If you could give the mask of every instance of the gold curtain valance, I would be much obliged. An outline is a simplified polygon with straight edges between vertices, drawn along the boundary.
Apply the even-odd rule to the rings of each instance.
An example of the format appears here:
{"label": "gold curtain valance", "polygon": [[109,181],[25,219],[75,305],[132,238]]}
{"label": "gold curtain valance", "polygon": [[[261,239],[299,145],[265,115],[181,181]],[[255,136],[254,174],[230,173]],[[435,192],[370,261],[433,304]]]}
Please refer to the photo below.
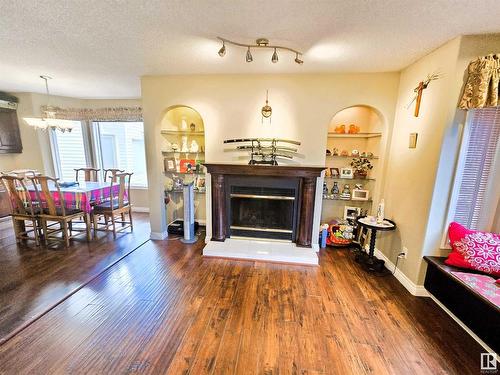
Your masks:
{"label": "gold curtain valance", "polygon": [[42,106],[41,109],[45,117],[51,117],[64,120],[83,121],[143,121],[142,108],[138,106],[130,107],[113,107],[92,109],[86,108],[63,108]]}
{"label": "gold curtain valance", "polygon": [[471,61],[468,67],[468,76],[467,81],[464,87],[463,94],[459,106],[462,109],[469,109],[489,107],[495,107],[500,105],[499,94],[500,87],[499,83],[500,77],[500,54],[491,54]]}

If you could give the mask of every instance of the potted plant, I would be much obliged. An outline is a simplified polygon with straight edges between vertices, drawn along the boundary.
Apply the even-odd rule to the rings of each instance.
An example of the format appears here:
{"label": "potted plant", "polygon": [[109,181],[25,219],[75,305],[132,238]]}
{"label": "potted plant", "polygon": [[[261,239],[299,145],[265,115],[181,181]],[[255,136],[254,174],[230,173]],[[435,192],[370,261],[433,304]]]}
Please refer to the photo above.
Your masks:
{"label": "potted plant", "polygon": [[369,170],[373,169],[373,165],[370,163],[369,159],[359,157],[361,158],[354,158],[351,163],[350,165],[353,167],[354,171],[354,178],[358,178],[362,179],[366,178]]}

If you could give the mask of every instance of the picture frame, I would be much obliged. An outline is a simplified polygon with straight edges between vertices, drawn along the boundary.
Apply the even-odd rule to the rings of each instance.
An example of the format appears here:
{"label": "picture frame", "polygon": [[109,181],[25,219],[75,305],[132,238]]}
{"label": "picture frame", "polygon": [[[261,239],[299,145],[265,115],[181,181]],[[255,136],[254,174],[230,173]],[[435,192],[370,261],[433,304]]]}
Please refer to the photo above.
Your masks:
{"label": "picture frame", "polygon": [[340,173],[339,168],[330,168],[330,176],[334,178],[338,178],[340,177]]}
{"label": "picture frame", "polygon": [[168,157],[170,158],[164,158],[164,171],[167,172],[177,172],[176,161],[176,159],[172,157]]}
{"label": "picture frame", "polygon": [[181,159],[180,162],[180,173],[192,173],[195,171],[196,165],[196,161],[193,159]]}
{"label": "picture frame", "polygon": [[341,168],[340,171],[340,178],[349,179],[353,179],[353,169],[351,168],[345,167],[347,168]]}
{"label": "picture frame", "polygon": [[365,201],[369,200],[369,192],[368,190],[358,189],[353,189],[351,198],[352,200]]}
{"label": "picture frame", "polygon": [[361,215],[361,209],[360,207],[344,206],[344,218],[345,220],[350,219],[354,220],[355,219],[359,216]]}
{"label": "picture frame", "polygon": [[205,191],[206,187],[206,181],[205,177],[201,176],[197,176],[195,183],[195,186],[197,190],[201,191]]}

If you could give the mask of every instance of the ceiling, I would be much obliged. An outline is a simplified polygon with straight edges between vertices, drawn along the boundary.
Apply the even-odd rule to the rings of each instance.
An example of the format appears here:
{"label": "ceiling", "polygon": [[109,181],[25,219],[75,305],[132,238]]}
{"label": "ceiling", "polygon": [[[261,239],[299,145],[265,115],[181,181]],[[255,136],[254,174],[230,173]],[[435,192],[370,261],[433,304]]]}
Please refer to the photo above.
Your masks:
{"label": "ceiling", "polygon": [[[122,1],[100,0],[39,0],[0,0],[0,90],[44,92],[43,82],[38,76],[43,73],[52,76],[51,90],[54,94],[84,98],[140,98],[140,76],[164,74],[364,72],[398,71],[457,35],[500,32],[500,0],[384,0],[277,1],[207,0],[126,0]],[[216,35],[250,44],[255,38],[263,36],[275,43],[286,45],[304,52],[302,67],[293,62],[294,55],[281,52],[278,64],[271,64],[271,51],[254,51],[254,62],[245,63],[245,49],[227,46],[227,55],[222,59],[216,54],[221,45],[215,40]]]}

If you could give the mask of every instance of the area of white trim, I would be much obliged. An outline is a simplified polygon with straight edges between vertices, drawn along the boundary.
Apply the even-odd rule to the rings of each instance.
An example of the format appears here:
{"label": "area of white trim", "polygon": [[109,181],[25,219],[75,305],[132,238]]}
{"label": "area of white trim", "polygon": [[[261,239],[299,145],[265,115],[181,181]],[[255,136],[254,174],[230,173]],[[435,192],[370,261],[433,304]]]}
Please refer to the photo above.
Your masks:
{"label": "area of white trim", "polygon": [[490,353],[494,353],[496,352],[492,349],[483,341],[469,328],[457,317],[444,305],[435,297],[431,294],[432,293],[427,292],[428,296],[441,308],[462,328],[473,338],[487,351]]}
{"label": "area of white trim", "polygon": [[[394,274],[396,278],[412,295],[422,297],[426,297],[430,295],[423,285],[418,285],[413,282],[398,268]],[[393,273],[395,266],[390,259],[383,254],[379,249],[375,249],[374,255],[378,258],[382,259],[385,263],[385,267]]]}
{"label": "area of white trim", "polygon": [[132,206],[132,210],[133,212],[144,213],[149,213],[150,211],[149,207]]}
{"label": "area of white trim", "polygon": [[318,265],[319,261],[316,252],[313,248],[307,248],[297,247],[295,243],[289,242],[279,242],[262,240],[240,239],[229,238],[223,242],[213,241],[209,241],[203,249],[203,256],[230,258],[278,262],[311,265]]}
{"label": "area of white trim", "polygon": [[150,235],[150,239],[153,240],[163,240],[167,238],[168,236],[168,231],[166,230],[162,232],[151,232]]}

